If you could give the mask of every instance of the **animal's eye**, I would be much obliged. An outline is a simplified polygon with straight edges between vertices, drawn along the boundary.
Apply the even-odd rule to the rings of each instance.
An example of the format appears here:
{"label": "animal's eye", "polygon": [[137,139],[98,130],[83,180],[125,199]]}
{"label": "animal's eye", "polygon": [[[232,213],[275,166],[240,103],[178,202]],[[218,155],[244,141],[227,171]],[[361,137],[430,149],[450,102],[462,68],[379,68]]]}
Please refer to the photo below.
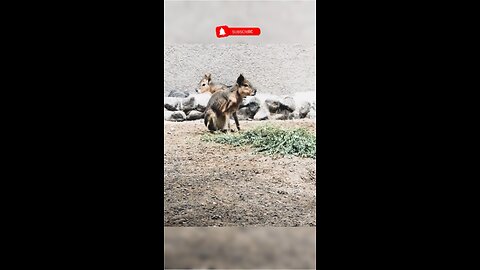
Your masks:
{"label": "animal's eye", "polygon": [[207,85],[205,84],[205,83],[201,85],[203,86]]}
{"label": "animal's eye", "polygon": [[244,84],[243,86],[248,87],[248,84]]}

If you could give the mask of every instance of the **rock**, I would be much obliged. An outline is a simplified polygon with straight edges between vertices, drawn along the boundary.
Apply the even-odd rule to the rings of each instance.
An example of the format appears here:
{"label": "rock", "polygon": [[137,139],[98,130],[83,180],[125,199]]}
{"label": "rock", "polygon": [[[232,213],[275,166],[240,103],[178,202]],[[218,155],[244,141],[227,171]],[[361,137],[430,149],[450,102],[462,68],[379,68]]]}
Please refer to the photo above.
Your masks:
{"label": "rock", "polygon": [[253,119],[255,115],[258,111],[260,108],[260,99],[257,98],[253,96],[249,96],[244,99],[244,101],[240,104],[240,108],[238,112],[237,110],[237,115],[240,121],[241,120]]}
{"label": "rock", "polygon": [[164,120],[171,121],[184,121],[186,118],[186,114],[182,111],[164,111]]}
{"label": "rock", "polygon": [[196,110],[192,110],[187,114],[186,119],[188,120],[192,120],[203,119],[204,117],[204,113]]}
{"label": "rock", "polygon": [[[309,91],[305,92],[298,92],[293,94],[292,96],[295,101],[296,106],[299,111],[298,113],[299,113],[300,118],[305,118],[309,111],[314,110],[315,110],[316,95],[316,91]],[[306,105],[308,102],[308,106]]]}
{"label": "rock", "polygon": [[190,111],[195,109],[197,105],[196,102],[196,100],[194,96],[189,96],[191,97],[184,98],[181,100],[182,106],[182,110],[187,113]]}
{"label": "rock", "polygon": [[254,104],[260,106],[261,102],[261,101],[258,97],[254,96],[248,96],[246,97],[245,97],[240,105],[240,109],[241,108]]}
{"label": "rock", "polygon": [[303,101],[298,107],[298,113],[300,118],[305,118],[310,111],[311,105],[309,102],[305,101]]}
{"label": "rock", "polygon": [[164,110],[164,120],[170,119],[170,118],[173,113],[173,112],[168,110]]}
{"label": "rock", "polygon": [[168,95],[168,97],[175,97],[184,98],[189,96],[189,93],[186,91],[176,90],[172,90]]}
{"label": "rock", "polygon": [[164,109],[164,114],[163,112],[164,116],[164,121],[166,118],[166,114],[167,114],[171,113],[165,108]]}
{"label": "rock", "polygon": [[250,96],[245,98],[245,103],[249,108],[250,111],[254,114],[257,112],[260,107],[261,103],[261,101],[259,98],[252,96]]}
{"label": "rock", "polygon": [[280,110],[280,101],[278,100],[271,99],[267,99],[266,98],[265,103],[269,112],[272,113],[278,113],[276,112]]}
{"label": "rock", "polygon": [[255,103],[251,103],[248,105],[248,109],[250,113],[251,118],[253,118],[256,113],[257,113],[260,108],[260,104]]}
{"label": "rock", "polygon": [[277,111],[280,107],[280,102],[281,98],[278,96],[266,93],[260,93],[255,96],[259,101],[260,99],[260,106],[266,105],[269,112],[274,113],[278,112]]}
{"label": "rock", "polygon": [[269,118],[269,111],[266,105],[262,106],[261,106],[259,110],[258,110],[254,116],[254,120],[265,120]]}
{"label": "rock", "polygon": [[288,119],[300,119],[299,111],[297,110],[295,110],[295,111],[289,114]]}
{"label": "rock", "polygon": [[285,120],[289,119],[290,114],[294,113],[292,112],[284,106],[281,103],[280,107],[275,113],[271,114],[270,113],[269,119],[278,120]]}
{"label": "rock", "polygon": [[177,111],[181,110],[182,105],[181,103],[181,99],[176,97],[165,97],[164,100],[164,108],[171,111]]}
{"label": "rock", "polygon": [[288,115],[288,119],[299,119],[307,117],[307,115],[312,109],[315,110],[315,108],[311,105],[315,103],[316,99],[316,95],[315,91],[310,91],[306,92],[298,92],[291,95],[291,99],[289,96],[285,96],[282,100],[282,104],[281,109],[286,109],[290,110],[294,107],[291,104],[292,98],[295,104],[295,109]]}
{"label": "rock", "polygon": [[248,117],[249,113],[248,111],[248,107],[244,107],[240,108],[237,112],[237,116],[239,120],[246,120],[250,117]]}
{"label": "rock", "polygon": [[296,107],[295,104],[295,100],[292,98],[294,97],[286,96],[284,98],[280,100],[280,109],[283,110],[289,110],[287,111],[292,112],[294,111]]}
{"label": "rock", "polygon": [[242,108],[246,107],[248,104],[246,104],[246,100],[245,102],[246,98],[243,98],[243,100],[239,105],[239,109]]}
{"label": "rock", "polygon": [[240,108],[237,112],[237,116],[239,120],[243,120],[252,119],[251,114],[248,107],[242,107],[244,108]]}
{"label": "rock", "polygon": [[316,119],[316,112],[313,110],[311,110],[306,116],[306,118],[312,119]]}
{"label": "rock", "polygon": [[287,120],[289,117],[290,112],[287,110],[281,110],[283,111],[278,111],[278,113],[272,115],[271,118],[275,120]]}
{"label": "rock", "polygon": [[194,96],[196,104],[197,104],[195,109],[198,111],[203,112],[204,112],[209,100],[211,96],[211,94],[209,93],[204,93],[200,94],[195,94],[191,96]]}

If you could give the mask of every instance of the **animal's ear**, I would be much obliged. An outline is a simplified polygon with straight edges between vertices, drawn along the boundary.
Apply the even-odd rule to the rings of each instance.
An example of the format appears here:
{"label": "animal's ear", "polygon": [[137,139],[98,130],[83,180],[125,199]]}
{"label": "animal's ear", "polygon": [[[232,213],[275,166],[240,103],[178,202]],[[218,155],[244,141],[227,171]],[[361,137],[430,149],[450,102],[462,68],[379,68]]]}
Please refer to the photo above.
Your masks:
{"label": "animal's ear", "polygon": [[240,75],[237,79],[237,84],[241,85],[245,79],[243,75],[241,73]]}
{"label": "animal's ear", "polygon": [[209,83],[211,80],[211,74],[210,73],[206,73],[205,76],[205,77],[208,81]]}

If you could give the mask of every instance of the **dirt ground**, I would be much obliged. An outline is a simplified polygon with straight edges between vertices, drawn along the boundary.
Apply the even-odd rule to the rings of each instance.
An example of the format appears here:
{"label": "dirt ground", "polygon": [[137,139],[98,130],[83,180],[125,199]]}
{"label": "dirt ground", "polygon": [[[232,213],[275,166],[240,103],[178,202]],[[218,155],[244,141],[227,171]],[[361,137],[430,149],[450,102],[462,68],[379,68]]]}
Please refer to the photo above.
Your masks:
{"label": "dirt ground", "polygon": [[[183,122],[164,122],[164,226],[180,227],[229,226],[278,226],[283,227],[306,226],[316,226],[316,160],[307,158],[292,157],[274,158],[255,153],[248,147],[237,147],[210,142],[201,141],[201,136],[208,132],[202,120]],[[315,132],[315,121],[310,119],[272,121],[239,121],[243,131],[257,126],[272,123],[287,127],[305,127]]]}

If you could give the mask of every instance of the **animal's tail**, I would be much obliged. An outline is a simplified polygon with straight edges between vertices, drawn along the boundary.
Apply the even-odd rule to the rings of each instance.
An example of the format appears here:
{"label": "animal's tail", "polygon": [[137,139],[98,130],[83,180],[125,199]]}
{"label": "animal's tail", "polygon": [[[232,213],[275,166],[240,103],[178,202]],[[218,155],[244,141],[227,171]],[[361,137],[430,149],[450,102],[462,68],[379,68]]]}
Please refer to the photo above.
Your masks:
{"label": "animal's tail", "polygon": [[217,129],[215,125],[215,123],[214,119],[210,118],[208,125],[208,129],[212,131],[216,131]]}
{"label": "animal's tail", "polygon": [[207,128],[208,126],[209,115],[207,112],[204,117],[204,123]]}
{"label": "animal's tail", "polygon": [[217,130],[215,124],[215,113],[209,112],[208,111],[205,115],[204,119],[204,123],[207,128],[211,131],[215,131]]}

